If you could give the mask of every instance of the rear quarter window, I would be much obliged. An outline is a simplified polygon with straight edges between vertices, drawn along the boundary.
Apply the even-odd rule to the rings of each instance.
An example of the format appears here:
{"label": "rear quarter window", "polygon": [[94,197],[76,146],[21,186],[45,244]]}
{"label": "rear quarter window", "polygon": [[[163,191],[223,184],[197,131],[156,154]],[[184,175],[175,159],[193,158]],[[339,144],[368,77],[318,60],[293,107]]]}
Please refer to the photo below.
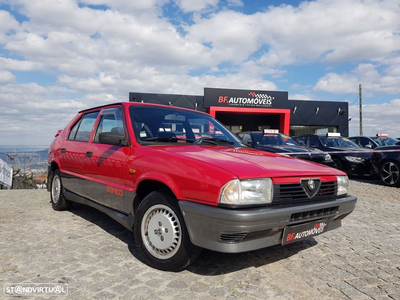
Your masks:
{"label": "rear quarter window", "polygon": [[71,130],[68,139],[69,140],[87,142],[89,141],[92,130],[98,116],[99,112],[97,111],[98,112],[94,112],[86,114],[76,123],[73,126]]}

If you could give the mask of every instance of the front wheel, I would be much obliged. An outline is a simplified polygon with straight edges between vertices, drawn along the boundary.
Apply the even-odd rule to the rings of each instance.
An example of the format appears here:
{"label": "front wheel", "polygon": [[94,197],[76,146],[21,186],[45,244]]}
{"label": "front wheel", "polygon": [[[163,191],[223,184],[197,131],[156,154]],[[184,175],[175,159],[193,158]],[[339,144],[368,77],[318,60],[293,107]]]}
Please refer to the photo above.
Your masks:
{"label": "front wheel", "polygon": [[176,199],[172,196],[163,192],[152,192],[141,202],[135,215],[134,233],[136,244],[141,255],[147,264],[158,269],[168,271],[180,271],[196,260],[200,253],[201,249],[191,243],[187,230]]}
{"label": "front wheel", "polygon": [[334,158],[333,161],[333,167],[337,169],[342,170],[342,165],[341,161],[337,158]]}
{"label": "front wheel", "polygon": [[53,209],[59,211],[66,210],[70,208],[72,204],[72,202],[66,199],[65,198],[63,194],[63,187],[59,170],[57,170],[59,169],[55,170],[52,178],[51,183],[50,195],[52,207]]}
{"label": "front wheel", "polygon": [[400,166],[398,162],[392,161],[387,161],[382,164],[382,165],[380,169],[380,177],[383,183],[388,186],[396,186],[396,187],[400,186]]}

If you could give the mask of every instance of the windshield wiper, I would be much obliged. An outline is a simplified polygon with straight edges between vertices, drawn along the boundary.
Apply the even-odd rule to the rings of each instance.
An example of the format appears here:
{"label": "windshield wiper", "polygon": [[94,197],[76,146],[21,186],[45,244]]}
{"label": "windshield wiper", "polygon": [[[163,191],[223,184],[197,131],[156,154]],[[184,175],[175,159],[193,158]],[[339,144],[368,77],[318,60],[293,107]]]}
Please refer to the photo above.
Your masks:
{"label": "windshield wiper", "polygon": [[235,143],[233,142],[228,140],[216,138],[202,138],[198,139],[193,143],[198,144],[202,144],[200,143],[204,142],[212,144],[217,145],[218,142],[225,143],[232,145]]}
{"label": "windshield wiper", "polygon": [[183,141],[192,142],[190,143],[196,142],[192,139],[189,139],[173,137],[150,137],[152,138],[148,138],[144,141],[158,141],[162,142],[175,141]]}

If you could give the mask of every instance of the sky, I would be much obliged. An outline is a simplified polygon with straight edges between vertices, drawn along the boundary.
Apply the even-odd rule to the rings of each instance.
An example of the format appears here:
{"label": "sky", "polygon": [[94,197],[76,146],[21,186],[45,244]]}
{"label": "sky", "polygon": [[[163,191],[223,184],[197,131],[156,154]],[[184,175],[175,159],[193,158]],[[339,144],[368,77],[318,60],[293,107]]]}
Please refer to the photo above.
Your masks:
{"label": "sky", "polygon": [[359,134],[359,84],[362,84],[363,135],[374,135],[378,132],[387,133],[393,137],[400,137],[400,4],[398,0],[318,0],[314,1],[196,0],[53,0],[0,0],[0,145],[49,145],[58,129],[62,129],[80,110],[104,104],[128,100],[129,92],[203,95],[204,87],[275,91],[287,91],[291,100],[348,101],[351,120],[349,135]]}

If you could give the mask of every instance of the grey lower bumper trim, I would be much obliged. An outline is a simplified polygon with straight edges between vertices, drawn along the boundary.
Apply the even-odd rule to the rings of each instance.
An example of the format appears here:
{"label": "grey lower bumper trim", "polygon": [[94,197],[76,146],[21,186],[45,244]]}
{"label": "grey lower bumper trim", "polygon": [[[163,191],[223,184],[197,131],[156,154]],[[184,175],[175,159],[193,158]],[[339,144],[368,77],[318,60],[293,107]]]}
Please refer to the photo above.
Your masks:
{"label": "grey lower bumper trim", "polygon": [[[353,195],[333,201],[281,208],[276,207],[248,209],[231,209],[214,207],[187,201],[179,201],[179,205],[182,211],[185,221],[192,243],[203,248],[219,252],[236,253],[255,250],[279,244],[281,243],[283,229],[287,226],[311,221],[321,219],[321,217],[310,218],[305,221],[290,222],[291,214],[339,206],[338,212],[331,215],[323,217],[330,220],[327,231],[332,230],[341,226],[341,219],[354,210],[357,199]],[[241,232],[248,232],[250,237],[252,233],[256,238],[234,243],[220,242],[221,233],[239,233]],[[253,233],[259,233],[263,233],[258,235]]]}

